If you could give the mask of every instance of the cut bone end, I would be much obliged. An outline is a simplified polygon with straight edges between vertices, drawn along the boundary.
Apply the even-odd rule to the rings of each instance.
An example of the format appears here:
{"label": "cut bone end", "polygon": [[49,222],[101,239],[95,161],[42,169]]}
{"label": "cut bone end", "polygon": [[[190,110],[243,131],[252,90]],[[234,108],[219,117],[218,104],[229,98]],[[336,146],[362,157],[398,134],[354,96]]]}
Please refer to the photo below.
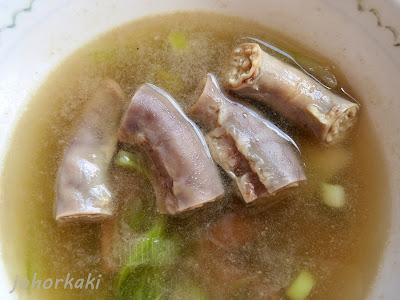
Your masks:
{"label": "cut bone end", "polygon": [[328,144],[332,144],[340,140],[345,134],[349,128],[353,126],[356,122],[358,114],[359,109],[359,105],[354,105],[345,110],[337,119],[332,125],[329,130],[325,138],[325,142]]}
{"label": "cut bone end", "polygon": [[247,43],[239,46],[234,49],[232,55],[230,62],[228,73],[228,83],[231,88],[239,88],[243,85],[252,85],[255,79],[258,75],[260,71],[261,59],[261,49],[258,44],[251,43]]}

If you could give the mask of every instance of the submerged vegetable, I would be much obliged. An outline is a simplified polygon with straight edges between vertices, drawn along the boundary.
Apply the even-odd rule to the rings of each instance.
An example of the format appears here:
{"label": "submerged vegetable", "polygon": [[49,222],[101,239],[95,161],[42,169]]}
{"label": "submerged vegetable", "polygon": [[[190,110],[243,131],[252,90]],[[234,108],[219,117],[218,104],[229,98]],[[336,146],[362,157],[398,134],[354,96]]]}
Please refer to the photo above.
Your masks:
{"label": "submerged vegetable", "polygon": [[151,214],[153,218],[154,216],[155,218],[155,206],[154,209],[154,213],[152,213],[153,206],[149,209],[144,209],[136,210],[136,209],[132,211],[124,217],[124,220],[133,231],[138,232],[143,232],[143,230],[149,229],[152,224],[152,219],[151,221],[148,215],[149,214]]}
{"label": "submerged vegetable", "polygon": [[164,275],[161,268],[157,266],[145,265],[140,265],[128,272],[124,279],[124,283],[118,286],[118,299],[132,299],[149,300],[162,299],[164,295],[163,285]]}
{"label": "submerged vegetable", "polygon": [[183,92],[185,88],[185,83],[182,79],[182,78],[164,69],[159,68],[155,70],[155,84],[156,84],[172,93],[173,94],[178,94]]}
{"label": "submerged vegetable", "polygon": [[158,218],[156,208],[155,197],[153,193],[149,191],[144,195],[140,195],[140,197],[135,197],[130,203],[134,202],[136,204],[130,204],[129,208],[126,212],[123,217],[124,222],[128,225],[133,232],[138,233],[142,233],[147,231],[153,226],[155,221]]}
{"label": "submerged vegetable", "polygon": [[186,49],[187,47],[187,40],[185,36],[182,32],[173,32],[169,34],[168,38],[170,43],[173,48],[173,49],[178,50]]}
{"label": "submerged vegetable", "polygon": [[141,157],[136,154],[122,150],[120,150],[117,154],[114,161],[115,164],[121,167],[132,169],[142,174],[147,176],[148,174],[148,170],[146,165],[144,161]]}
{"label": "submerged vegetable", "polygon": [[117,286],[118,296],[122,299],[160,299],[165,292],[165,283],[167,279],[166,275],[170,266],[178,256],[178,241],[176,237],[172,238],[166,236],[166,218],[162,216],[156,222],[149,232],[135,245],[131,251],[131,257],[127,263],[121,271]]}
{"label": "submerged vegetable", "polygon": [[175,241],[171,238],[165,238],[165,224],[166,220],[162,216],[144,238],[134,247],[131,252],[132,254],[128,263],[127,262],[127,266],[134,266],[140,264],[150,264],[155,266],[157,265],[161,266],[170,263],[175,259],[177,254],[177,250]]}
{"label": "submerged vegetable", "polygon": [[308,271],[304,270],[303,269],[294,281],[289,287],[286,291],[286,295],[292,300],[302,300],[306,299],[314,285],[315,285],[315,280],[313,276]]}
{"label": "submerged vegetable", "polygon": [[327,183],[322,183],[321,187],[322,191],[322,199],[323,203],[330,207],[337,208],[343,208],[346,202],[345,193],[344,187],[340,185],[336,185]]}

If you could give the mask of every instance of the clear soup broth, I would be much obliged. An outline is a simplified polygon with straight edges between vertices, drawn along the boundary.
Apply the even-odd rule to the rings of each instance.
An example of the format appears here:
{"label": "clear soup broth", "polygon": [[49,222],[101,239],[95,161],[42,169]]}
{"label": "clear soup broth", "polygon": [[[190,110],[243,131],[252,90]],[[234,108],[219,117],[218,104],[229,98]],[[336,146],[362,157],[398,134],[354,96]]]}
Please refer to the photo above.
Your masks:
{"label": "clear soup broth", "polygon": [[[351,86],[329,58],[257,23],[239,18],[200,12],[194,13],[183,12],[141,19],[125,25],[103,35],[74,53],[53,72],[33,97],[17,126],[5,162],[2,182],[3,198],[1,212],[3,247],[3,256],[8,268],[11,292],[18,274],[16,291],[22,299],[105,299],[128,298],[129,289],[140,287],[139,277],[147,273],[149,286],[158,285],[165,299],[251,299],[257,284],[271,291],[271,295],[286,298],[285,291],[303,269],[312,274],[315,282],[307,299],[361,299],[365,298],[376,274],[386,236],[388,201],[382,157],[368,115],[368,109],[357,96],[357,86]],[[118,288],[122,269],[133,248],[123,243],[134,243],[146,230],[132,230],[130,215],[141,209],[143,222],[152,222],[157,216],[154,206],[148,205],[154,197],[153,186],[138,172],[110,165],[110,173],[117,213],[114,221],[120,225],[114,251],[116,270],[104,270],[103,247],[105,224],[58,224],[54,217],[55,181],[64,151],[70,140],[74,122],[81,113],[82,105],[93,92],[102,78],[112,78],[121,85],[127,96],[127,103],[140,85],[147,82],[157,85],[172,95],[186,112],[199,96],[199,85],[207,73],[214,73],[223,86],[222,73],[228,56],[236,45],[248,41],[244,37],[254,37],[272,44],[298,58],[311,57],[334,73],[338,83],[335,92],[340,94],[342,88],[361,103],[361,111],[358,123],[343,143],[328,148],[319,144],[313,136],[306,135],[264,106],[249,101],[262,113],[293,138],[299,147],[307,178],[306,183],[276,197],[274,204],[246,205],[236,194],[228,177],[223,174],[226,193],[222,199],[182,217],[166,217],[166,234],[180,242],[173,264],[164,270],[154,269],[140,270],[126,279],[132,286],[119,293]],[[344,187],[346,200],[344,207],[337,209],[326,206],[321,200],[321,185],[324,181]],[[215,234],[245,240],[242,244],[234,246],[228,242],[222,253],[203,239],[211,229]],[[34,275],[43,282],[50,277],[54,282],[50,288],[30,288]],[[57,278],[65,279],[68,273],[74,280],[72,289],[61,282],[56,290],[54,283]],[[85,287],[89,273],[99,281],[97,288]],[[171,36],[183,40],[182,50],[171,46]],[[24,277],[30,280],[28,288],[22,289],[19,284]],[[151,292],[145,291],[141,299],[152,299]],[[80,289],[78,279],[85,279]]]}

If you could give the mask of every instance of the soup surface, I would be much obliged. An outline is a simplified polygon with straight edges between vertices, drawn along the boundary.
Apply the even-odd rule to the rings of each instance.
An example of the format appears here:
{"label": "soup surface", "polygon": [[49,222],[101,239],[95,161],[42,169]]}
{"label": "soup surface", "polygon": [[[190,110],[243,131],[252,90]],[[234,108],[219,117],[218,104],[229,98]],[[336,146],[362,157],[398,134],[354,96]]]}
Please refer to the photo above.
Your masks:
{"label": "soup surface", "polygon": [[[325,76],[335,74],[338,84],[334,89],[339,94],[342,88],[357,99],[357,87],[350,85],[333,63],[323,56],[257,23],[233,17],[200,13],[181,13],[145,18],[115,29],[78,50],[55,70],[37,92],[24,113],[15,132],[5,163],[2,184],[1,220],[3,253],[9,271],[11,292],[17,275],[19,284],[13,292],[30,299],[112,299],[129,295],[129,289],[149,289],[157,285],[165,299],[251,299],[254,285],[267,286],[271,292],[286,298],[285,292],[302,270],[312,274],[315,282],[307,299],[364,299],[376,273],[384,244],[387,225],[387,197],[384,172],[376,139],[368,118],[368,107],[362,106],[358,124],[341,144],[329,147],[322,146],[311,136],[304,134],[268,108],[245,99],[294,139],[299,148],[307,177],[307,183],[275,196],[274,206],[263,204],[247,205],[237,196],[228,177],[223,175],[226,193],[222,199],[182,217],[166,217],[166,234],[178,246],[173,251],[173,261],[165,268],[154,267],[131,273],[120,287],[121,270],[132,255],[129,251],[152,225],[139,229],[132,224],[131,216],[142,212],[141,222],[151,225],[158,216],[153,205],[154,191],[143,174],[112,164],[110,168],[112,186],[118,213],[115,219],[124,232],[116,234],[115,271],[104,270],[102,244],[106,224],[60,224],[55,221],[54,210],[56,176],[64,151],[70,140],[74,122],[80,114],[82,106],[104,77],[117,81],[128,96],[127,103],[140,85],[147,82],[157,85],[173,96],[186,112],[200,94],[200,84],[207,73],[214,73],[223,86],[222,71],[230,52],[238,44],[251,41],[244,37],[253,37],[270,43],[297,58],[304,68],[316,70],[315,61],[325,71],[316,75]],[[54,284],[47,290],[44,286],[22,289],[19,283],[24,277],[31,281],[35,275],[41,280],[71,277],[84,280],[83,287],[64,288],[62,282],[56,290]],[[345,205],[340,208],[332,208],[322,202],[321,183],[340,185],[345,189]],[[236,238],[239,245],[227,242],[224,252],[215,249],[204,241],[210,230],[217,236]],[[89,273],[99,281],[97,288],[85,288]],[[151,292],[147,290],[142,299],[152,299]],[[247,275],[233,276],[238,270]],[[145,283],[138,280],[147,273]],[[118,146],[134,152],[138,149]]]}

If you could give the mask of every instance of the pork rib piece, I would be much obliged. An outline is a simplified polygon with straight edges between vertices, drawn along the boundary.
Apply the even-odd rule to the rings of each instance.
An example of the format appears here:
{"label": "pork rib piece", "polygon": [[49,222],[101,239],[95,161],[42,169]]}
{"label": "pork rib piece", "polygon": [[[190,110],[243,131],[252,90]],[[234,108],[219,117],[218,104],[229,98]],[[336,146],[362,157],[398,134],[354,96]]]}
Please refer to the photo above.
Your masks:
{"label": "pork rib piece", "polygon": [[309,130],[324,144],[332,144],[342,139],[349,128],[355,124],[359,110],[359,105],[349,101],[333,93],[299,70],[279,60],[263,51],[258,44],[246,43],[235,48],[230,59],[230,65],[227,75],[227,81],[230,89],[240,95],[252,97],[268,105],[296,124]]}
{"label": "pork rib piece", "polygon": [[206,203],[211,202],[224,193],[224,191],[218,171],[212,159],[203,136],[197,127],[185,114],[173,98],[168,94],[154,85],[144,84],[137,91],[133,97],[120,127],[119,136],[121,141],[132,144],[140,145],[148,155],[149,159],[152,163],[152,184],[156,192],[158,209],[161,214],[176,214],[202,206]]}
{"label": "pork rib piece", "polygon": [[269,195],[273,195],[286,188],[296,186],[305,179],[305,175],[294,150],[292,146],[293,140],[267,120],[263,119],[256,113],[240,104],[232,102],[221,91],[216,79],[212,74],[208,74],[205,86],[201,95],[198,100],[192,108],[191,113],[194,117],[207,128],[209,132],[206,137],[213,157],[222,168],[234,179],[241,194],[246,202],[251,202],[259,198]]}
{"label": "pork rib piece", "polygon": [[115,81],[109,79],[103,81],[90,99],[86,102],[78,124],[78,128],[66,150],[57,176],[56,191],[57,197],[56,220],[63,222],[84,221],[98,221],[112,215],[112,196],[108,184],[108,168],[113,155],[116,149],[118,140],[117,135],[120,121],[125,103],[125,96],[121,88]]}

